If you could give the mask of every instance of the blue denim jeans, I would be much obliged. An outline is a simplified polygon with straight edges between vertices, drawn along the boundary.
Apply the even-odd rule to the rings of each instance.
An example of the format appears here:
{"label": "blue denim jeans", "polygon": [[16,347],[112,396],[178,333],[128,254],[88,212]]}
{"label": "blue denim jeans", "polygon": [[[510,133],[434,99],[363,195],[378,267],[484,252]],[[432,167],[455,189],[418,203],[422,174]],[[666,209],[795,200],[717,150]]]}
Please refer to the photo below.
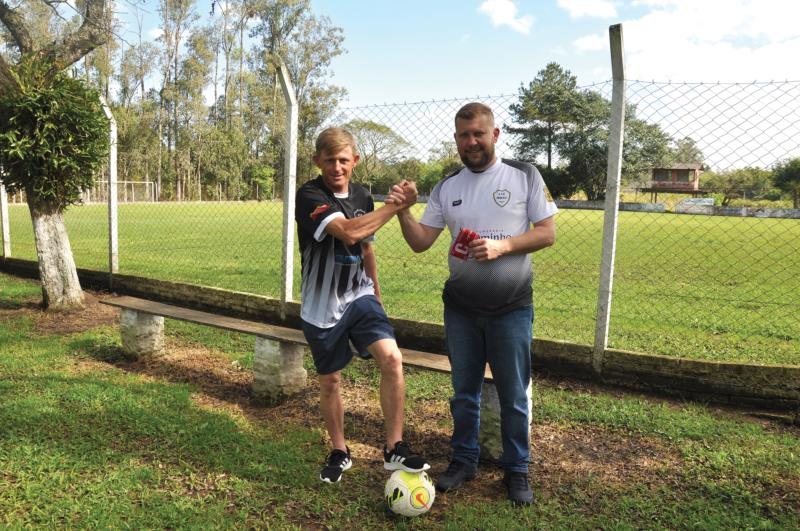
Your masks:
{"label": "blue denim jeans", "polygon": [[529,305],[495,317],[469,317],[445,307],[444,318],[448,353],[452,369],[451,375],[454,394],[450,401],[454,427],[451,443],[453,459],[477,466],[479,458],[478,435],[479,431],[481,390],[484,379],[484,370],[487,362],[491,368],[501,407],[501,429],[503,449],[500,465],[509,471],[527,472],[530,457],[527,389],[531,378],[531,355],[530,348],[532,337],[533,307]]}

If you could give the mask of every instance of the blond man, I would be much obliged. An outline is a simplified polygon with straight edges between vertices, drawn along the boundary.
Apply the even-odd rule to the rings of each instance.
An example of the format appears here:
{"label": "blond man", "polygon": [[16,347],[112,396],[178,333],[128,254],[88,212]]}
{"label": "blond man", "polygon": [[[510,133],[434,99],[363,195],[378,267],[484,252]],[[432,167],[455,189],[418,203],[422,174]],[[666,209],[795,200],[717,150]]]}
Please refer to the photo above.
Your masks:
{"label": "blond man", "polygon": [[352,463],[344,432],[344,406],[341,394],[341,372],[352,358],[351,342],[362,357],[374,357],[381,371],[380,401],[385,420],[386,440],[383,452],[385,469],[418,472],[429,468],[428,461],[412,452],[402,435],[405,391],[401,355],[394,337],[394,332],[381,303],[376,260],[372,245],[374,233],[402,209],[416,201],[416,193],[395,194],[396,202],[376,209],[368,189],[351,181],[353,170],[360,160],[355,140],[347,130],[329,127],[319,135],[313,160],[320,171],[320,175],[299,188],[296,199],[296,219],[302,263],[302,299],[301,310],[302,328],[311,350],[320,385],[320,409],[333,447],[320,473],[322,482],[337,483]]}

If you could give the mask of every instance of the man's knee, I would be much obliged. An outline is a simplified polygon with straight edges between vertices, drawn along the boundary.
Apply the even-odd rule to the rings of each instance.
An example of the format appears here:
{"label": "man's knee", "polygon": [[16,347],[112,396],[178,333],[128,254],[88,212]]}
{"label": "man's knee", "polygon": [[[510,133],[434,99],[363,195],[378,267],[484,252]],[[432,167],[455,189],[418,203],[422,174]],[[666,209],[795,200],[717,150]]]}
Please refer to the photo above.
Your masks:
{"label": "man's knee", "polygon": [[402,355],[396,343],[393,339],[384,339],[375,342],[368,347],[368,350],[378,362],[382,373],[402,373]]}
{"label": "man's knee", "polygon": [[323,396],[330,396],[339,392],[341,381],[340,373],[338,371],[331,374],[320,375],[319,377],[320,391]]}

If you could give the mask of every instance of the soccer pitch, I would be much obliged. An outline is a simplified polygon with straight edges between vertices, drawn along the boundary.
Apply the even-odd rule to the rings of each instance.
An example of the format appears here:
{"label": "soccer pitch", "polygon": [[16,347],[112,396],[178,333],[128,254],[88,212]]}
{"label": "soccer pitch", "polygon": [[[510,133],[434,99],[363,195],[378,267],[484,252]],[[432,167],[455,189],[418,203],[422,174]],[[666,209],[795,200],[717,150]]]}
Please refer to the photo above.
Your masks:
{"label": "soccer pitch", "polygon": [[[620,212],[609,346],[635,351],[700,359],[800,365],[800,220],[721,217]],[[119,208],[120,273],[185,282],[277,297],[280,293],[282,204],[277,202],[121,204]],[[599,276],[603,211],[562,209],[557,218],[556,246],[534,254],[535,336],[584,344],[593,342]],[[449,236],[446,231],[426,253],[414,254],[403,241],[396,219],[379,231],[375,241],[383,300],[390,316],[441,322],[441,288],[447,276],[446,258]],[[107,210],[104,204],[73,207],[67,212],[67,226],[78,267],[106,271],[108,266]],[[12,252],[13,257],[35,260],[35,251],[27,206],[10,205]],[[300,259],[295,252],[295,297],[299,299]],[[417,205],[414,210],[418,217],[425,206]]]}

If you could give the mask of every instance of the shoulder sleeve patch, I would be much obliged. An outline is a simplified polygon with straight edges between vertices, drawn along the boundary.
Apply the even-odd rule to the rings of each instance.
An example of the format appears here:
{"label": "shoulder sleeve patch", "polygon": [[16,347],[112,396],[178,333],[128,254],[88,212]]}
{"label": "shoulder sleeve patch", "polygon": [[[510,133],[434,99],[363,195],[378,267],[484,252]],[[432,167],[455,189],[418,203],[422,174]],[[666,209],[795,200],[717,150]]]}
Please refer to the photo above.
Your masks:
{"label": "shoulder sleeve patch", "polygon": [[554,200],[546,184],[544,184],[543,189],[545,195],[548,202],[554,202]]}
{"label": "shoulder sleeve patch", "polygon": [[324,213],[330,209],[330,204],[321,204],[316,206],[310,214],[310,218],[315,222],[319,216]]}

